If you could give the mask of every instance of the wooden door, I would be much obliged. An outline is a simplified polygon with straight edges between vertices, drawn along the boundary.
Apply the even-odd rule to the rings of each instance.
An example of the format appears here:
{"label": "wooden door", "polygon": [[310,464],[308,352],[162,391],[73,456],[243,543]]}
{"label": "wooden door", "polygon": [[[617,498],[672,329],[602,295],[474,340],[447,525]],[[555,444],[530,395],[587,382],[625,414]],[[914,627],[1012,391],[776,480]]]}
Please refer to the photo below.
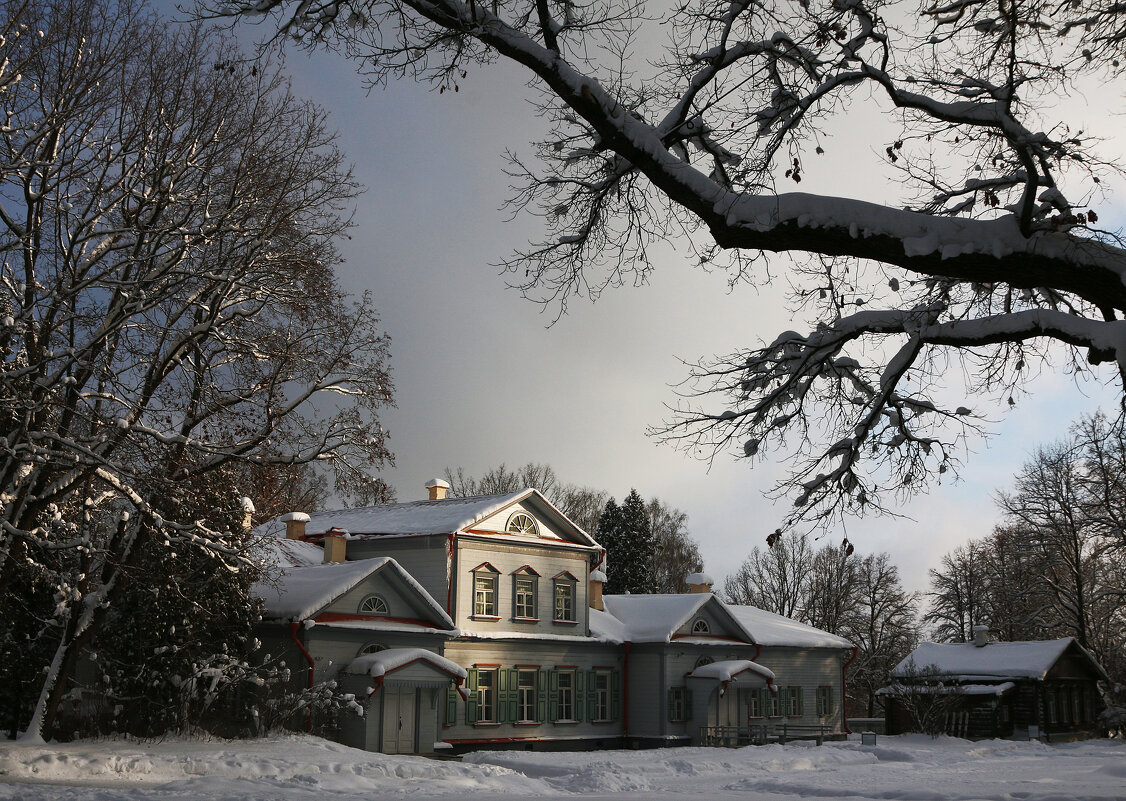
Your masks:
{"label": "wooden door", "polygon": [[383,721],[383,752],[389,754],[406,754],[415,752],[415,747],[416,689],[407,687],[383,687],[384,696]]}

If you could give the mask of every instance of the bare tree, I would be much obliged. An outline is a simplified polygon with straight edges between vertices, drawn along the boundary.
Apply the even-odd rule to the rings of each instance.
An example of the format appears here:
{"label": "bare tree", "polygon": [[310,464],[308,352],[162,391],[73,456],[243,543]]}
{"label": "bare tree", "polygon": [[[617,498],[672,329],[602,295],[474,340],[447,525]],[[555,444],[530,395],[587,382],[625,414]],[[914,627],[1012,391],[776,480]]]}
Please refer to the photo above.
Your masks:
{"label": "bare tree", "polygon": [[654,558],[652,568],[652,579],[653,593],[683,593],[688,591],[687,576],[703,569],[703,559],[696,542],[687,528],[688,514],[657,498],[651,498],[646,506],[649,515],[650,527],[654,541]]}
{"label": "bare tree", "polygon": [[[962,439],[986,423],[980,404],[1008,400],[1038,374],[1037,365],[1064,362],[1077,371],[1126,363],[1122,350],[1126,254],[1115,235],[1098,227],[1104,179],[1120,168],[1100,154],[1097,135],[1073,129],[1058,98],[1101,83],[1120,69],[1124,12],[1120,4],[1050,3],[1045,0],[928,2],[853,0],[815,5],[801,0],[702,0],[673,4],[664,16],[634,0],[589,3],[452,0],[217,0],[203,3],[212,13],[264,21],[276,39],[341,49],[376,83],[407,75],[453,89],[473,65],[506,58],[526,69],[543,95],[541,113],[553,126],[533,159],[517,158],[511,172],[525,179],[512,203],[544,220],[545,235],[509,262],[518,287],[563,311],[571,297],[646,278],[649,243],[685,231],[699,233],[700,265],[725,264],[733,280],[768,281],[771,253],[809,254],[793,273],[796,305],[813,318],[808,325],[698,366],[682,413],[660,433],[708,456],[724,450],[754,461],[772,452],[791,472],[775,490],[793,502],[789,522],[883,509],[957,467]],[[879,108],[896,127],[874,152],[901,180],[875,201],[781,190],[858,153],[822,135],[824,126],[860,99]],[[654,41],[668,33],[665,57],[648,67],[632,45]],[[963,405],[942,391],[958,373],[968,376]]]}
{"label": "bare tree", "polygon": [[814,559],[814,551],[806,534],[792,533],[780,538],[766,549],[756,546],[735,572],[727,576],[724,582],[723,595],[728,603],[749,605],[792,618],[803,620],[808,599],[809,578]]}
{"label": "bare tree", "polygon": [[4,447],[0,449],[0,586],[22,599],[46,597],[36,642],[50,644],[44,663],[26,666],[39,684],[28,735],[47,733],[79,656],[104,621],[144,546],[155,544],[172,558],[182,551],[201,551],[217,570],[253,569],[241,532],[170,512],[186,489],[226,471],[223,505],[238,510],[239,467],[319,464],[332,472],[338,491],[363,499],[387,497],[387,486],[371,472],[390,458],[376,412],[391,401],[386,340],[368,299],[351,304],[334,285],[335,240],[349,226],[345,207],[357,190],[320,109],[293,96],[274,66],[248,63],[229,41],[192,25],[170,29],[137,2],[62,0],[0,2],[0,114],[6,122],[0,134],[0,404]]}
{"label": "bare tree", "polygon": [[943,557],[939,568],[929,570],[931,589],[926,594],[929,600],[928,609],[922,619],[923,626],[930,626],[930,634],[938,642],[969,642],[972,638],[973,626],[987,622],[983,618],[986,606],[987,588],[983,561],[986,549],[977,542],[971,541]]}
{"label": "bare tree", "polygon": [[858,584],[857,561],[848,545],[826,545],[816,552],[812,561],[807,588],[808,595],[805,605],[804,621],[811,625],[834,634],[842,635],[850,618],[856,613]]}
{"label": "bare tree", "polygon": [[857,565],[856,613],[850,618],[845,636],[858,647],[857,657],[850,668],[848,687],[852,702],[865,709],[868,717],[875,716],[877,709],[877,691],[887,683],[890,671],[914,649],[917,643],[917,616],[918,596],[903,589],[897,569],[885,552],[864,557]]}

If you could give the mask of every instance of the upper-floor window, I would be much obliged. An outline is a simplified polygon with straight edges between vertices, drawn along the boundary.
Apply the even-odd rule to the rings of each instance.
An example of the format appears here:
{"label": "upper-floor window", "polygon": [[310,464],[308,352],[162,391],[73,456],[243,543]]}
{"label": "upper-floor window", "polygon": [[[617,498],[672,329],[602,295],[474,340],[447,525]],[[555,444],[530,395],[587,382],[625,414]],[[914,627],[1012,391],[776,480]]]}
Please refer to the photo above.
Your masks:
{"label": "upper-floor window", "polygon": [[381,597],[377,595],[371,595],[366,597],[361,601],[358,611],[360,614],[383,615],[385,616],[389,614],[389,608],[385,600]]}
{"label": "upper-floor window", "polygon": [[535,521],[529,514],[522,512],[515,512],[509,519],[506,526],[506,531],[512,533],[529,536],[538,536],[538,529]]}
{"label": "upper-floor window", "polygon": [[553,581],[553,620],[563,622],[576,622],[575,609],[575,600],[577,580],[567,572],[555,577]]}
{"label": "upper-floor window", "polygon": [[513,617],[517,619],[534,620],[538,618],[537,602],[538,576],[532,568],[525,566],[516,571],[513,577]]}
{"label": "upper-floor window", "polygon": [[474,596],[473,617],[497,617],[498,573],[494,567],[488,563],[484,563],[473,570],[473,586]]}
{"label": "upper-floor window", "polygon": [[692,634],[710,634],[710,626],[707,620],[699,618],[692,623]]}

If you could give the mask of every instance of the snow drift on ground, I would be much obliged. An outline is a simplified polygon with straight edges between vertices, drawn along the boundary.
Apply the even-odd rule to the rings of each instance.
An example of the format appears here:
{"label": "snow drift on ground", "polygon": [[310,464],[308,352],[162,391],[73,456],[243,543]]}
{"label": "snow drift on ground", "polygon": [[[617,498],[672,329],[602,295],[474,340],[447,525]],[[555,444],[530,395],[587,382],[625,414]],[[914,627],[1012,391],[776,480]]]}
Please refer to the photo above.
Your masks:
{"label": "snow drift on ground", "polygon": [[460,761],[388,756],[359,751],[311,737],[290,736],[243,742],[170,739],[154,743],[119,740],[41,746],[0,744],[0,799],[15,801],[125,801],[189,799],[348,801],[411,798],[510,799],[693,798],[789,801],[800,799],[857,799],[921,801],[1126,801],[1126,744],[1121,740],[1054,745],[992,741],[975,743],[951,738],[880,737],[877,746],[864,746],[855,740],[818,746],[803,743],[732,749],[681,748],[644,751],[605,751],[570,753],[502,751],[472,753]]}

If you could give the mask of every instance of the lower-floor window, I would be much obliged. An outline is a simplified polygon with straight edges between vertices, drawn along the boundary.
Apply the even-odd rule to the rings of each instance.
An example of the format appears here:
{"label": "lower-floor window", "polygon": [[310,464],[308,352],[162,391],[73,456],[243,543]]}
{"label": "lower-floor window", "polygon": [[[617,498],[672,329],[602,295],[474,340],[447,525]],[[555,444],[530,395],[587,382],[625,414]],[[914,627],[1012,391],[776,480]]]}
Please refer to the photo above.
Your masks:
{"label": "lower-floor window", "polygon": [[496,722],[496,682],[497,670],[480,670],[477,674],[477,721],[484,723]]}
{"label": "lower-floor window", "polygon": [[594,721],[611,721],[610,708],[611,690],[610,686],[611,680],[610,671],[595,671],[594,698],[594,715],[592,716]]}
{"label": "lower-floor window", "polygon": [[559,670],[556,681],[557,687],[556,714],[555,719],[559,721],[575,721],[575,672],[570,670]]}
{"label": "lower-floor window", "polygon": [[746,690],[747,696],[747,704],[748,718],[759,718],[763,717],[763,690],[757,689]]}
{"label": "lower-floor window", "polygon": [[831,715],[834,711],[833,692],[833,687],[829,686],[822,686],[817,688],[816,703],[816,714],[820,717]]}
{"label": "lower-floor window", "polygon": [[517,722],[523,723],[536,722],[537,678],[537,670],[518,670],[517,699]]}
{"label": "lower-floor window", "polygon": [[691,695],[689,690],[685,687],[674,687],[669,690],[668,704],[669,712],[669,722],[683,722],[687,720],[691,717]]}
{"label": "lower-floor window", "polygon": [[787,698],[787,709],[786,714],[790,716],[800,716],[804,715],[804,702],[803,691],[801,687],[792,686],[787,688],[786,692]]}

